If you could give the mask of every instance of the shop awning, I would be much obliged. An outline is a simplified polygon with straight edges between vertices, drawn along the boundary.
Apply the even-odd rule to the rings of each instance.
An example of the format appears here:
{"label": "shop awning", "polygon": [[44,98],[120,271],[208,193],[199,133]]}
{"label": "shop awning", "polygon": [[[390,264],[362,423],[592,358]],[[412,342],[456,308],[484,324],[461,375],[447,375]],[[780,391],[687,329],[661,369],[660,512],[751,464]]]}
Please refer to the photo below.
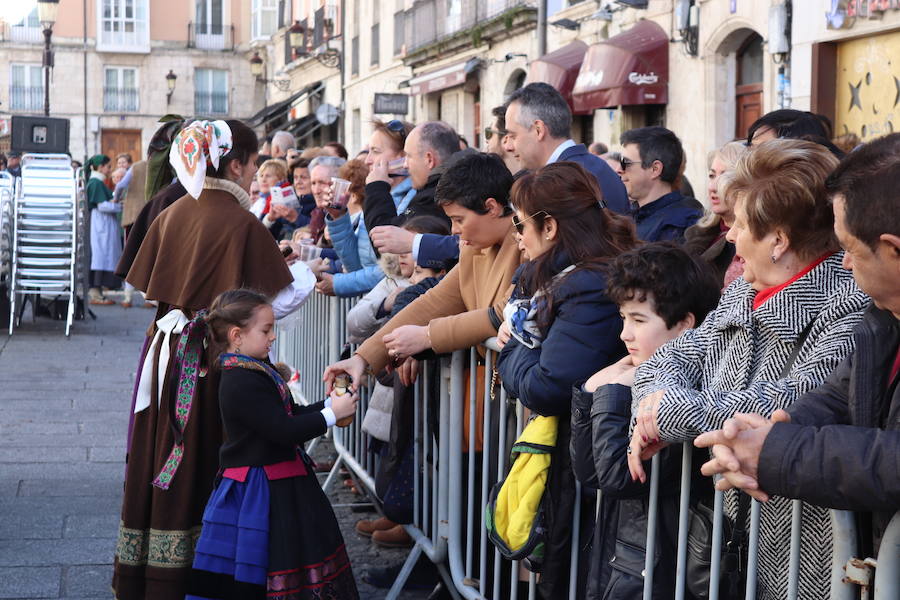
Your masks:
{"label": "shop awning", "polygon": [[315,82],[299,90],[286,99],[269,105],[259,111],[245,122],[251,127],[255,127],[264,125],[280,117],[286,118],[292,106],[298,102],[301,98],[319,91],[324,88],[323,82]]}
{"label": "shop awning", "polygon": [[580,40],[576,40],[534,61],[530,65],[526,83],[543,82],[550,84],[560,92],[574,110],[572,95],[572,91],[588,46]]}
{"label": "shop awning", "polygon": [[587,51],[573,90],[574,110],[578,112],[588,112],[595,109],[626,105],[667,104],[668,62],[669,38],[665,31],[653,21],[641,20],[629,30],[590,47]]}
{"label": "shop awning", "polygon": [[419,95],[433,92],[464,84],[467,76],[483,63],[482,59],[476,58],[471,59],[415,76],[409,80],[410,95]]}

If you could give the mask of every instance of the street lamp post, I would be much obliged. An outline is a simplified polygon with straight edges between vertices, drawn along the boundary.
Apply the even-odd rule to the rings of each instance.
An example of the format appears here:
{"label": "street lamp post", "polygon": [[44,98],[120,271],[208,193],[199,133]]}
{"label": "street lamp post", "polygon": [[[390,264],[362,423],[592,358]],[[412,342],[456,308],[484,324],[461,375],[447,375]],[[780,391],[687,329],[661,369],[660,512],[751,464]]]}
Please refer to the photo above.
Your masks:
{"label": "street lamp post", "polygon": [[59,0],[38,0],[37,4],[39,20],[43,28],[44,42],[44,49],[42,66],[44,71],[44,115],[49,117],[49,96],[50,70],[53,66],[53,57],[51,47],[52,28],[56,21],[58,12]]}
{"label": "street lamp post", "polygon": [[177,76],[171,68],[169,72],[165,77],[168,90],[166,97],[167,97],[167,106],[170,104],[172,95],[173,95],[176,84]]}

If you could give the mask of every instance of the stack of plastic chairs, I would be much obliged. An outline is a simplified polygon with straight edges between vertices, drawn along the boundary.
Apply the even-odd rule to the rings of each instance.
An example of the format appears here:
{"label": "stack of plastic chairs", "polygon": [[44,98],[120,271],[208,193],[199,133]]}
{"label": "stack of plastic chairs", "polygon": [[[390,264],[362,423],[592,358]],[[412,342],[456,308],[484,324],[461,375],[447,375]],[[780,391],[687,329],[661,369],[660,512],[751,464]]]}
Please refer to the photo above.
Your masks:
{"label": "stack of plastic chairs", "polygon": [[6,171],[0,173],[0,293],[8,294],[11,265],[12,243],[12,215],[13,207],[12,200],[14,195],[16,179]]}
{"label": "stack of plastic chairs", "polygon": [[[76,259],[78,241],[77,228],[79,217],[78,213],[76,180],[70,157],[66,155],[28,154],[23,157],[21,181],[13,200],[13,243],[10,285],[10,313],[9,334],[19,323],[27,297],[31,295],[36,309],[40,296],[68,300],[65,334],[69,335],[74,315]],[[17,316],[16,312],[19,301],[22,305]]]}

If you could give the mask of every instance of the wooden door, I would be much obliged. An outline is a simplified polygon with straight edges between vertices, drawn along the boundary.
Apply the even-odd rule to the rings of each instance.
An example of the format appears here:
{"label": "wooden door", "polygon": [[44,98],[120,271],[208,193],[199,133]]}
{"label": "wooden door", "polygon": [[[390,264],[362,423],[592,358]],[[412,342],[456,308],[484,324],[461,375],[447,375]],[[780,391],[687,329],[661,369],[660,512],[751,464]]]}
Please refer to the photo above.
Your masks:
{"label": "wooden door", "polygon": [[755,84],[736,86],[736,123],[735,138],[740,139],[745,139],[749,128],[763,113],[762,83]]}
{"label": "wooden door", "polygon": [[130,154],[134,162],[142,160],[143,156],[141,137],[141,130],[119,129],[103,129],[101,133],[101,152],[115,162],[117,154],[126,153]]}
{"label": "wooden door", "polygon": [[746,138],[749,127],[764,113],[763,104],[764,55],[762,38],[757,33],[751,33],[742,44],[736,55],[736,63],[737,77],[735,91],[736,108],[735,117],[735,137],[739,139]]}

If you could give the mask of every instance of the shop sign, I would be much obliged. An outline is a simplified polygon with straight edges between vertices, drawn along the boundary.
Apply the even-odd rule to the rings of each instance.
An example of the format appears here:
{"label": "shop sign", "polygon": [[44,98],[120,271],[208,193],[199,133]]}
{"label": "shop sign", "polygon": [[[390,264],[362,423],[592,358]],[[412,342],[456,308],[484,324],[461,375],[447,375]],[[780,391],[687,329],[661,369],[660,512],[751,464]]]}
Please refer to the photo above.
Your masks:
{"label": "shop sign", "polygon": [[900,0],[831,0],[831,8],[826,14],[827,25],[829,29],[840,29],[852,27],[855,18],[880,19],[884,12],[891,10],[900,10]]}
{"label": "shop sign", "polygon": [[376,114],[402,114],[404,115],[408,113],[408,102],[409,96],[405,94],[374,93],[374,107],[373,112]]}
{"label": "shop sign", "polygon": [[653,72],[649,73],[643,73],[631,72],[628,76],[628,81],[633,84],[638,85],[649,85],[656,84],[659,79],[658,75]]}

